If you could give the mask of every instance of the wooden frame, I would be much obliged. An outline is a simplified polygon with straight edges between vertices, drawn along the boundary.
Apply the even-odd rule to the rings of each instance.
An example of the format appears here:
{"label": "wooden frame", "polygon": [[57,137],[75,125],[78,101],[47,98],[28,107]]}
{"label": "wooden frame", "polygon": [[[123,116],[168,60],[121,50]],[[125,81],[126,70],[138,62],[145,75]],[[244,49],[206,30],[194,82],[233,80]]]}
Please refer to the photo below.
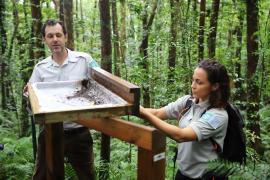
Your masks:
{"label": "wooden frame", "polygon": [[[113,75],[110,73],[99,68],[93,68],[91,72],[92,78],[101,85],[125,100],[127,103],[123,104],[119,104],[109,106],[105,104],[103,105],[85,107],[83,106],[79,108],[78,107],[61,109],[62,110],[56,110],[42,111],[39,104],[39,100],[33,87],[36,84],[29,84],[28,89],[30,102],[33,113],[35,115],[35,119],[36,123],[50,123],[63,122],[63,118],[66,121],[72,121],[76,120],[80,118],[90,118],[88,117],[96,118],[100,118],[113,116],[132,115],[139,115],[140,88],[139,87],[128,82],[118,77]],[[46,82],[47,84],[59,83],[61,82]]]}
{"label": "wooden frame", "polygon": [[131,114],[134,115],[139,115],[140,88],[130,83],[99,68],[93,68],[91,72],[91,76],[94,80],[119,96],[129,103],[129,105],[124,107],[116,107],[92,109],[85,108],[68,111],[48,112],[40,112],[38,99],[30,83],[29,88],[29,94],[31,106],[36,123],[42,123],[45,127],[45,156],[46,162],[43,164],[46,168],[46,179],[49,180],[53,179],[62,180],[64,179],[64,148],[63,144],[64,140],[63,131],[63,121],[73,121],[87,127],[101,132],[109,136],[115,137],[121,140],[134,144],[138,146],[138,157],[137,180],[165,180],[165,154],[166,140],[165,135],[156,129],[123,120],[116,116]]}
{"label": "wooden frame", "polygon": [[[100,131],[105,134],[136,145],[138,146],[138,153],[137,176],[138,180],[165,180],[165,161],[166,139],[165,135],[159,131],[157,129],[137,124],[123,120],[117,117],[110,117],[112,118],[90,119],[82,119],[75,121],[80,124],[86,127]],[[63,127],[61,123],[54,123],[52,124],[46,124],[45,142],[46,144],[46,159],[47,161],[43,163],[46,167],[46,179],[48,180],[55,179],[60,180],[64,180],[64,173],[63,140]]]}
{"label": "wooden frame", "polygon": [[121,140],[134,144],[138,146],[138,153],[137,176],[138,180],[165,180],[165,160],[166,140],[166,136],[155,128],[148,127],[123,120],[117,117],[112,118],[100,119],[93,119],[89,120],[85,119],[76,121],[76,122],[85,126],[102,132],[110,136],[115,137]]}

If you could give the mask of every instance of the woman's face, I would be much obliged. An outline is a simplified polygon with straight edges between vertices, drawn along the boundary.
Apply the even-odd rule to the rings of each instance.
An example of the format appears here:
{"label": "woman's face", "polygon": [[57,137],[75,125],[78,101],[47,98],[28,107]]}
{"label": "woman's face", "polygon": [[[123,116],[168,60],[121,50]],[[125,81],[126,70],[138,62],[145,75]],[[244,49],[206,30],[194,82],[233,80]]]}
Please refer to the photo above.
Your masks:
{"label": "woman's face", "polygon": [[191,87],[192,89],[192,93],[193,97],[199,100],[199,102],[203,101],[207,99],[210,93],[212,88],[211,84],[208,80],[207,72],[203,69],[198,67],[194,70],[194,73],[192,79],[192,83]]}

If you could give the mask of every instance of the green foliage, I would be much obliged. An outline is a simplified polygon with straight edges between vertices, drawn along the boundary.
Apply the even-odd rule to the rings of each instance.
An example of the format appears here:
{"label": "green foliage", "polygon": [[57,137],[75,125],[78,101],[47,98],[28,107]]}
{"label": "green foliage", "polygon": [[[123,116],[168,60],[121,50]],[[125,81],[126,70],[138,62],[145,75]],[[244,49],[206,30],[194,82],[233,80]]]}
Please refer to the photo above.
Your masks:
{"label": "green foliage", "polygon": [[68,180],[76,180],[77,178],[75,170],[73,169],[70,163],[66,163],[64,164],[65,172],[65,179]]}
{"label": "green foliage", "polygon": [[[246,180],[261,179],[265,180],[270,178],[270,165],[269,167],[270,160],[269,162],[270,156],[270,143],[269,145],[270,139],[269,133],[270,127],[270,123],[269,119],[270,115],[270,107],[269,105],[259,110],[259,114],[261,118],[261,139],[265,149],[264,156],[265,157],[262,157],[256,153],[254,149],[253,149],[248,146],[247,149],[247,164],[242,166],[237,163],[233,163],[225,161],[217,160],[213,161],[209,163],[209,170],[214,170],[217,174],[230,176],[230,179],[244,179]],[[249,144],[255,142],[255,138],[260,138],[250,131],[248,130],[245,130],[248,142],[246,143]]]}
{"label": "green foliage", "polygon": [[[121,69],[122,78],[140,86],[144,85],[150,87],[151,107],[161,107],[175,100],[180,96],[190,93],[190,81],[194,67],[197,63],[199,4],[193,7],[193,1],[181,1],[178,20],[176,50],[176,66],[171,84],[167,83],[169,72],[167,62],[170,39],[171,9],[169,1],[158,1],[157,13],[150,31],[147,63],[149,67],[148,73],[138,65],[144,60],[139,53],[139,48],[142,38],[142,17],[145,7],[149,17],[152,7],[152,0],[143,1],[131,0],[126,2],[127,13],[125,18],[126,22],[126,49],[124,62],[127,69]],[[31,10],[29,1],[19,1],[15,4],[18,11],[18,31],[15,38],[11,43],[15,23],[13,13],[14,7],[11,1],[6,1],[6,7],[4,24],[7,32],[7,51],[13,50],[10,59],[8,59],[9,73],[4,80],[12,82],[12,93],[16,103],[17,113],[0,109],[0,143],[5,144],[5,150],[0,152],[0,179],[30,179],[33,169],[31,137],[18,139],[16,135],[19,133],[20,125],[19,116],[21,112],[25,110],[21,105],[21,94],[24,81],[28,79],[32,68],[28,64],[39,60],[29,59],[29,49],[34,47],[30,47],[31,33]],[[246,77],[246,36],[245,1],[222,1],[220,7],[217,32],[216,53],[216,58],[226,66],[234,82],[241,82],[243,86],[238,89],[233,89],[233,94],[239,94],[243,99],[234,98],[235,102],[243,107],[247,105],[244,99],[247,86]],[[269,0],[260,0],[259,5],[260,14],[259,27],[259,49],[258,53],[260,58],[256,74],[259,78],[256,82],[260,88],[261,104],[262,108],[259,113],[260,115],[261,139],[265,149],[264,157],[259,156],[248,146],[248,165],[243,168],[235,166],[236,173],[231,176],[237,180],[238,170],[248,178],[256,177],[261,173],[263,178],[269,177],[267,164],[269,164],[270,154],[270,137],[269,133],[270,127],[270,109],[269,105],[270,89],[269,69],[270,65],[270,37]],[[101,53],[100,48],[100,22],[98,0],[82,0],[82,11],[74,12],[75,42],[76,50],[90,53],[93,58],[100,62]],[[124,179],[128,177],[134,180],[136,175],[137,151],[136,147],[112,138],[112,146],[110,172],[110,179]],[[172,179],[173,164],[171,159],[174,155],[172,150],[175,145],[174,141],[167,139],[166,164],[166,179]],[[58,16],[50,0],[43,0],[41,4],[43,22],[48,18],[54,18]],[[95,155],[96,173],[103,167],[99,158],[100,142],[100,133],[93,132],[95,143]],[[207,1],[207,8],[205,25],[204,56],[207,57],[207,37],[209,30],[209,16],[212,3]],[[70,164],[65,164],[66,179],[76,179]],[[236,29],[240,24],[240,17],[243,17],[242,38],[241,42],[237,41]],[[253,132],[246,130],[248,145],[258,137]],[[150,125],[138,118],[130,117],[130,121],[146,125]],[[235,66],[236,62],[241,65],[241,71],[238,75]],[[121,18],[120,1],[117,1],[118,6],[118,20]],[[225,164],[220,168],[227,167],[234,169],[234,164]],[[241,47],[239,56],[235,55],[237,47]],[[118,21],[119,30],[121,26],[120,21]]]}
{"label": "green foliage", "polygon": [[269,164],[270,162],[270,137],[269,133],[270,129],[270,106],[268,105],[261,109],[259,112],[261,119],[261,136],[262,142],[264,146],[265,150],[264,154],[264,158]]}
{"label": "green foliage", "polygon": [[216,161],[209,162],[209,164],[208,169],[212,171],[217,175],[224,176],[228,176],[230,180],[231,179],[240,180],[250,180],[257,179],[266,180],[270,178],[270,166],[265,162],[256,162],[256,165],[252,162],[247,163],[247,165],[240,165],[237,163],[227,162],[229,161],[214,160]]}
{"label": "green foliage", "polygon": [[[31,179],[33,168],[33,154],[32,150],[31,139],[30,137],[26,137],[19,139],[15,136],[11,134],[9,134],[9,136],[4,138],[0,138],[0,143],[5,145],[3,146],[5,146],[3,151],[0,151],[0,179],[8,179],[6,180],[19,179],[26,180]],[[3,137],[2,131],[0,137]]]}

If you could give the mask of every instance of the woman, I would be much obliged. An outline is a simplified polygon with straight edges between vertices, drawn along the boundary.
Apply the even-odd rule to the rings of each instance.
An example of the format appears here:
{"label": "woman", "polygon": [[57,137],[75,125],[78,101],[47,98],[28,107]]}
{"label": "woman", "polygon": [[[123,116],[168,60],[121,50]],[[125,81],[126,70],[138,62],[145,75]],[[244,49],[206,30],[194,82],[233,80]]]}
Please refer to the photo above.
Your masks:
{"label": "woman", "polygon": [[[206,171],[207,169],[207,162],[218,158],[218,155],[214,148],[214,141],[222,150],[228,122],[228,115],[224,107],[227,105],[230,94],[229,76],[225,67],[214,60],[202,60],[195,69],[193,74],[191,87],[192,89],[192,96],[188,95],[184,96],[162,108],[156,109],[145,108],[141,107],[140,112],[141,116],[170,137],[178,142],[179,142],[178,148],[177,163],[179,167],[175,179],[207,179],[210,173]],[[179,127],[166,123],[164,119],[179,119]],[[181,113],[186,107],[186,102],[191,99],[192,101],[191,106],[185,113]]]}

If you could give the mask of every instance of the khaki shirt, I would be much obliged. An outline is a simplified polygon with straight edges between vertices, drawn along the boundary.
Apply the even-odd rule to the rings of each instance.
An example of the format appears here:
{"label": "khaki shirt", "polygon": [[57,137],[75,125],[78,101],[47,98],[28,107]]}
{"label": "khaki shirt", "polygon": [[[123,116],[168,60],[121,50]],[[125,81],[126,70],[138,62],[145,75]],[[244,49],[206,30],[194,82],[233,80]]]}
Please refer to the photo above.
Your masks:
{"label": "khaki shirt", "polygon": [[[197,136],[197,141],[184,142],[178,144],[178,148],[177,163],[182,174],[190,178],[200,178],[206,173],[207,165],[208,161],[213,160],[218,158],[217,153],[213,150],[213,146],[209,138],[213,138],[223,149],[224,140],[226,133],[228,122],[228,115],[225,109],[212,108],[208,110],[207,109],[210,105],[208,100],[197,104],[194,102],[189,110],[182,117],[179,122],[179,127],[182,128],[189,126],[193,129]],[[178,118],[181,111],[185,106],[186,102],[190,96],[188,95],[180,98],[176,101],[169,104],[165,107],[166,113],[169,118]]]}
{"label": "khaki shirt", "polygon": [[[34,68],[33,72],[29,81],[29,83],[38,82],[49,82],[60,81],[77,80],[81,80],[85,79],[90,78],[90,75],[91,67],[98,67],[98,64],[92,58],[89,54],[81,52],[72,51],[68,49],[68,56],[67,58],[62,65],[57,64],[55,61],[54,62],[51,56],[50,56],[36,64]],[[65,122],[64,125],[64,129],[67,129],[81,127],[81,125],[75,123],[69,122]]]}

